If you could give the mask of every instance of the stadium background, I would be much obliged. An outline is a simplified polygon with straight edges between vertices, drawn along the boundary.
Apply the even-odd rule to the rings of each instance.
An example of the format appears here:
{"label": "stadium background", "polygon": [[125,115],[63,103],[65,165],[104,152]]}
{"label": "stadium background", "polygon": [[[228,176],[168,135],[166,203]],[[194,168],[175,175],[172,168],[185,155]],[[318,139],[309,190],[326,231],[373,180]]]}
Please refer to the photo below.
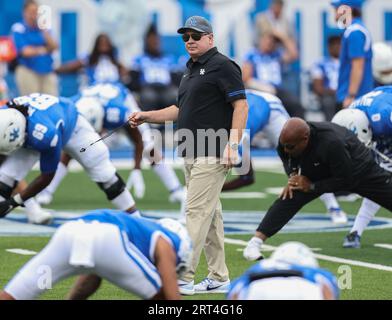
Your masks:
{"label": "stadium background", "polygon": [[[107,31],[119,49],[121,60],[126,66],[130,64],[131,58],[142,51],[143,35],[149,22],[155,22],[162,37],[163,51],[180,57],[185,55],[183,43],[176,33],[177,28],[191,15],[202,15],[210,19],[213,25],[217,47],[240,63],[245,53],[251,48],[253,39],[253,23],[255,15],[268,7],[270,0],[151,0],[69,0],[65,1],[41,0],[40,3],[48,5],[51,9],[51,22],[55,38],[59,40],[60,48],[55,57],[58,64],[72,60],[90,51],[95,37],[99,31]],[[342,33],[336,28],[333,11],[328,0],[285,0],[285,12],[294,24],[300,50],[300,59],[286,72],[285,77],[295,81],[285,81],[291,91],[300,92],[301,74],[326,52],[326,40],[329,35]],[[368,25],[374,41],[392,41],[392,0],[367,0],[364,7],[364,21]],[[21,11],[24,0],[0,1],[0,35],[8,35],[12,24],[21,20]],[[77,82],[73,76],[62,76],[60,83],[60,93],[66,97],[77,92]],[[7,78],[11,88],[11,93],[15,93],[11,74]],[[306,83],[301,85],[306,88]]]}

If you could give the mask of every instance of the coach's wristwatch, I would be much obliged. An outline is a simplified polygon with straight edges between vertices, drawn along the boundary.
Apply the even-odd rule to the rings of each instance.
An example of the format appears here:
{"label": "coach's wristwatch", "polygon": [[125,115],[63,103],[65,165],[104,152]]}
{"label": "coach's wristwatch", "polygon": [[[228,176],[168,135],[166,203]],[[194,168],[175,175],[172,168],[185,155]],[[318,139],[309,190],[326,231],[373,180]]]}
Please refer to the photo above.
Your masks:
{"label": "coach's wristwatch", "polygon": [[230,142],[229,145],[231,149],[237,151],[239,146],[239,144],[235,142]]}

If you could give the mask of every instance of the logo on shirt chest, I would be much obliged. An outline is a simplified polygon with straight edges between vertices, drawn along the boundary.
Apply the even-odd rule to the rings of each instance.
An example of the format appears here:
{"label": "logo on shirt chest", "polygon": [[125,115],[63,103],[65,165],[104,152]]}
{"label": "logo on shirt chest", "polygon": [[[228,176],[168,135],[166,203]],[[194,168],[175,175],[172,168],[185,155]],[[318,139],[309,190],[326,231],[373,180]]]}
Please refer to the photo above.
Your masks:
{"label": "logo on shirt chest", "polygon": [[201,69],[200,70],[200,74],[201,76],[205,75],[205,69],[203,68]]}

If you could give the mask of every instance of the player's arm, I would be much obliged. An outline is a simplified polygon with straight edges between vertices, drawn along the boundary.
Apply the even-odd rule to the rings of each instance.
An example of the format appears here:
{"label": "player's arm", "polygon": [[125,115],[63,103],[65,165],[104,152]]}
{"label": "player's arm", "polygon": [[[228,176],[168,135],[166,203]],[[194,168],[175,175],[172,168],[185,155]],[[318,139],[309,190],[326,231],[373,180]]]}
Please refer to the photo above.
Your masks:
{"label": "player's arm", "polygon": [[40,166],[41,174],[35,179],[31,182],[25,190],[20,193],[21,198],[24,201],[36,195],[47,187],[50,183],[54,177],[59,163],[61,159],[62,149],[62,137],[60,133],[56,131],[51,131],[49,128],[48,134],[41,139],[40,149]]}
{"label": "player's arm", "polygon": [[133,112],[129,118],[131,126],[135,127],[145,122],[150,123],[163,123],[167,121],[176,121],[178,117],[179,109],[176,105],[173,105],[163,109],[145,112]]}
{"label": "player's arm", "polygon": [[132,128],[129,124],[125,128],[126,133],[133,143],[134,144],[135,152],[134,158],[135,164],[134,168],[137,169],[141,169],[141,164],[143,153],[144,146],[142,138],[140,131],[136,128]]}
{"label": "player's arm", "polygon": [[53,173],[43,173],[35,179],[28,185],[26,189],[23,190],[20,194],[21,197],[23,201],[24,201],[36,195],[47,187],[55,176],[55,172],[51,172]]}
{"label": "player's arm", "polygon": [[172,247],[166,240],[159,236],[155,249],[155,264],[160,275],[162,283],[162,291],[161,293],[166,300],[179,300],[180,298],[178,286],[177,282],[176,263],[176,255]]}

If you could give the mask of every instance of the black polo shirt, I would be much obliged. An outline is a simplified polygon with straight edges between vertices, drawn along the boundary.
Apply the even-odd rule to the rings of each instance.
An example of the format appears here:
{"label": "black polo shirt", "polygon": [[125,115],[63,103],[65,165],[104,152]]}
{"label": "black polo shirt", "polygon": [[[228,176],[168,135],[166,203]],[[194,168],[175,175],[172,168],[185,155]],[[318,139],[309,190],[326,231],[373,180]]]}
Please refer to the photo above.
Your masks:
{"label": "black polo shirt", "polygon": [[[178,103],[179,111],[177,123],[180,135],[183,133],[182,143],[179,148],[180,154],[187,157],[198,156],[214,156],[221,157],[228,138],[232,123],[233,111],[232,102],[239,99],[246,99],[245,91],[240,67],[236,63],[220,53],[214,47],[204,54],[195,63],[191,58],[187,63],[187,69],[182,78],[179,89],[178,98]],[[214,140],[214,144],[208,137],[208,128],[210,132],[219,133],[219,137]],[[188,135],[191,131],[193,135],[194,144],[193,151],[193,155],[190,153],[192,140]]]}

